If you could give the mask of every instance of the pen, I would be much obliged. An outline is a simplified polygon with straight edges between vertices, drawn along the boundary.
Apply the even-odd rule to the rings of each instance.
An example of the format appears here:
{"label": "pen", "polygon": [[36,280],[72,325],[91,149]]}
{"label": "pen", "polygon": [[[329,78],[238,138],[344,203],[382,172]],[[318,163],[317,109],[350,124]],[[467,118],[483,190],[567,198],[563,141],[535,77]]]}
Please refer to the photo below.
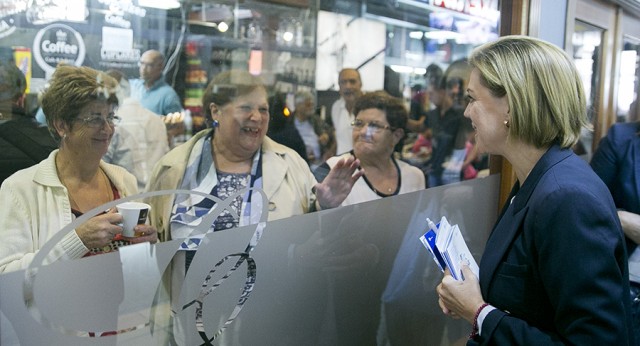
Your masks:
{"label": "pen", "polygon": [[433,230],[436,234],[438,231],[437,226],[428,218],[426,219],[427,223],[427,224],[430,230]]}

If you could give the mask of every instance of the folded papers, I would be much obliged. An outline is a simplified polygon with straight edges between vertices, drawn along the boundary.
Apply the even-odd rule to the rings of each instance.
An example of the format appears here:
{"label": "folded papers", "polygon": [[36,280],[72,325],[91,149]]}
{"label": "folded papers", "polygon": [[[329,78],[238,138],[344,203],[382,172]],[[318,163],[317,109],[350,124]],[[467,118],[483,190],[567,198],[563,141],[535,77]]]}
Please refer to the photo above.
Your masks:
{"label": "folded papers", "polygon": [[430,253],[442,272],[448,267],[453,278],[457,280],[464,280],[462,272],[462,266],[467,264],[476,277],[479,277],[479,268],[464,239],[458,225],[451,226],[444,215],[440,222],[436,225],[427,217],[427,224],[429,229],[424,235],[420,236],[420,240]]}

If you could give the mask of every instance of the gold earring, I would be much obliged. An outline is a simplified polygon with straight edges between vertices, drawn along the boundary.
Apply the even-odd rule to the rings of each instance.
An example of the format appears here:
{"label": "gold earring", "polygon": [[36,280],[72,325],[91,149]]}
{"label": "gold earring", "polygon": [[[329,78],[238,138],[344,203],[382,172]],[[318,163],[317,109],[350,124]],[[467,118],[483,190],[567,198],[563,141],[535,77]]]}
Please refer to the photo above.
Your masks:
{"label": "gold earring", "polygon": [[506,121],[505,119],[504,124],[508,129],[510,126],[509,121],[507,120]]}

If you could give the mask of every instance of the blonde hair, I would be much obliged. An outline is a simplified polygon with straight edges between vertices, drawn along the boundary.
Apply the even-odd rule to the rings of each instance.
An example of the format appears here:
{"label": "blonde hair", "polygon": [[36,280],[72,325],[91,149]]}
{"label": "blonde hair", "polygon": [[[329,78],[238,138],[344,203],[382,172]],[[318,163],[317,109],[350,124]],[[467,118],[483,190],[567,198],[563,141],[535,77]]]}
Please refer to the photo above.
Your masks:
{"label": "blonde hair", "polygon": [[80,110],[92,102],[97,101],[102,101],[108,104],[118,105],[118,100],[116,94],[118,84],[115,79],[103,72],[98,71],[88,67],[79,67],[68,65],[59,65],[56,69],[41,99],[43,112],[44,112],[49,130],[55,139],[59,141],[60,137],[55,129],[54,125],[57,120],[61,120],[66,124],[70,126],[79,115]]}
{"label": "blonde hair", "polygon": [[545,148],[556,143],[565,148],[571,147],[579,140],[581,128],[587,126],[587,104],[582,82],[572,59],[563,51],[550,43],[534,38],[522,36],[505,36],[495,41],[482,45],[473,52],[469,60],[470,64],[479,71],[481,84],[489,89],[492,95],[499,97],[507,96],[510,115],[509,136],[540,148]]}

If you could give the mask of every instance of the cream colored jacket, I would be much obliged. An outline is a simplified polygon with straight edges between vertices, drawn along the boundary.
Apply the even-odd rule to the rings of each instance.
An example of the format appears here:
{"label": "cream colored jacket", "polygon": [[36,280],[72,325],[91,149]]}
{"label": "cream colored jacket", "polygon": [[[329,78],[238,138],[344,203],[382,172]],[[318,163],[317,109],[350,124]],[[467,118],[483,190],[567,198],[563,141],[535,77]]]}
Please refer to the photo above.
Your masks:
{"label": "cream colored jacket", "polygon": [[[269,201],[269,211],[268,220],[275,220],[302,214],[315,210],[315,196],[312,191],[313,186],[317,183],[306,162],[293,150],[265,137],[262,147],[262,169],[263,189]],[[155,167],[152,173],[146,192],[177,189],[181,184],[191,151],[197,141],[210,133],[211,128],[198,133],[187,142],[177,147],[164,156]],[[157,228],[159,239],[163,241],[170,240],[170,218],[175,197],[174,193],[150,198],[146,201],[152,206],[150,213],[150,223]]]}
{"label": "cream colored jacket", "polygon": [[[38,164],[15,173],[3,182],[0,191],[0,273],[18,270],[27,268],[40,248],[51,238],[65,226],[73,221],[70,202],[67,190],[58,177],[55,162],[58,150],[54,150],[47,158]],[[74,259],[82,257],[89,251],[84,245],[78,235],[73,231],[64,236],[48,255],[43,263],[47,264],[62,259]],[[126,197],[137,193],[137,187],[136,178],[121,167],[109,164],[101,161],[100,166],[119,191],[120,197]]]}

